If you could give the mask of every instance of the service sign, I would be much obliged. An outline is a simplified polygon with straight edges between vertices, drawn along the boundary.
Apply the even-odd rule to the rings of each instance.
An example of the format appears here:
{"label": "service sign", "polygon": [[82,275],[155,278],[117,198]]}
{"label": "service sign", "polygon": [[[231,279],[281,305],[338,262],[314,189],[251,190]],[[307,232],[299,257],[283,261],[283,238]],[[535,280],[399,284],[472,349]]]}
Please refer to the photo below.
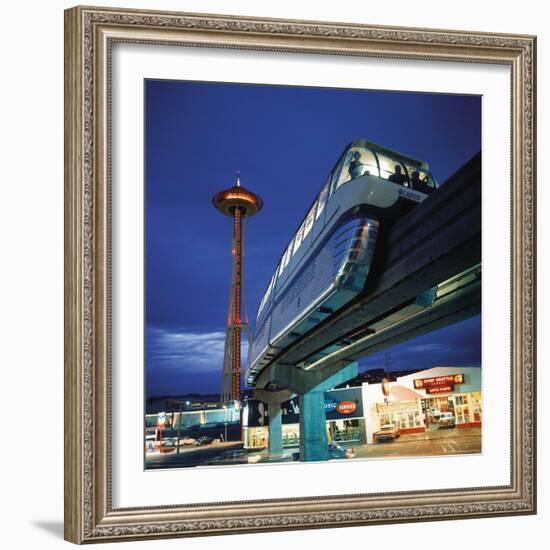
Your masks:
{"label": "service sign", "polygon": [[464,383],[464,377],[463,373],[459,373],[455,374],[441,376],[428,378],[419,379],[415,379],[413,382],[415,389],[426,389],[427,393],[437,393],[435,392],[429,392],[427,388],[433,388],[441,386],[446,386]]}
{"label": "service sign", "polygon": [[342,401],[337,404],[336,410],[339,414],[348,415],[353,414],[357,409],[357,404],[353,401]]}
{"label": "service sign", "polygon": [[361,389],[360,387],[354,387],[345,389],[329,391],[325,393],[325,400],[330,399],[336,403],[336,407],[330,412],[325,406],[325,411],[327,420],[334,420],[348,418],[362,417],[363,413]]}

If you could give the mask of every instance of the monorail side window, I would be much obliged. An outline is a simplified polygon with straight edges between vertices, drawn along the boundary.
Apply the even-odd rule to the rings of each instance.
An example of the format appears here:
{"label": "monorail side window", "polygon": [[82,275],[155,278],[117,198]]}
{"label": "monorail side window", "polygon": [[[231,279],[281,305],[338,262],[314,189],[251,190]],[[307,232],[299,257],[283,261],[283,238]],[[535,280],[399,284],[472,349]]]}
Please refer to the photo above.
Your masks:
{"label": "monorail side window", "polygon": [[282,258],[281,262],[281,266],[279,272],[279,276],[281,275],[288,264],[289,261],[291,256],[293,245],[293,241],[291,241]]}
{"label": "monorail side window", "polygon": [[297,251],[301,244],[303,238],[304,230],[305,223],[300,226],[300,227],[297,232],[294,241],[294,243],[292,255],[294,255]]}
{"label": "monorail side window", "polygon": [[346,152],[341,158],[337,164],[334,170],[330,182],[330,195],[332,195],[336,190],[338,186],[337,184],[340,178],[340,174],[341,174],[344,162],[350,152]]}
{"label": "monorail side window", "polygon": [[261,302],[259,309],[259,312],[261,312],[269,298],[271,294],[277,274],[278,267],[277,267],[268,287]]}
{"label": "monorail side window", "polygon": [[306,218],[304,225],[304,229],[302,239],[305,239],[312,227],[314,222],[315,214],[317,208],[317,204],[316,202],[310,210]]}
{"label": "monorail side window", "polygon": [[323,187],[320,193],[319,198],[317,204],[317,210],[316,214],[315,219],[318,219],[322,213],[324,209],[327,198],[329,182],[327,182]]}
{"label": "monorail side window", "polygon": [[337,178],[333,186],[333,192],[334,192],[345,183],[351,179],[348,170],[349,165],[353,157],[354,149],[349,149],[344,157],[344,161],[338,174],[337,173]]}

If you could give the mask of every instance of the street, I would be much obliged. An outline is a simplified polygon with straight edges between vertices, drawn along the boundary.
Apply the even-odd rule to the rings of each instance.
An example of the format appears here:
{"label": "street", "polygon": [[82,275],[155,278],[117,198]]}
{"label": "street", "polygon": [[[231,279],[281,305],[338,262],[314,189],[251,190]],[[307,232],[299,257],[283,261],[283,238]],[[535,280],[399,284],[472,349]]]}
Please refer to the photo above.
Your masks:
{"label": "street", "polygon": [[481,428],[475,428],[461,429],[454,428],[450,429],[433,429],[420,434],[403,434],[398,440],[368,445],[355,446],[356,458],[398,458],[414,456],[440,456],[462,454],[471,454],[481,452]]}
{"label": "street", "polygon": [[146,470],[155,469],[174,468],[196,466],[206,465],[208,462],[224,453],[226,450],[238,449],[242,448],[242,442],[238,441],[231,441],[227,442],[213,443],[208,445],[187,447],[181,446],[179,455],[175,450],[169,453],[151,453],[146,455]]}
{"label": "street", "polygon": [[[420,434],[403,434],[397,440],[367,445],[341,444],[342,447],[354,447],[356,453],[355,458],[394,458],[472,454],[481,452],[481,428],[475,428],[461,429],[453,428],[451,429],[432,429]],[[242,449],[242,442],[223,442],[197,447],[181,447],[179,455],[174,451],[167,453],[156,453],[148,454],[146,458],[146,469],[156,469],[204,466],[227,451],[232,450]],[[261,462],[290,462],[292,453],[299,451],[299,447],[285,448],[283,457],[274,460],[270,458],[266,450],[248,450],[249,455],[261,455]]]}

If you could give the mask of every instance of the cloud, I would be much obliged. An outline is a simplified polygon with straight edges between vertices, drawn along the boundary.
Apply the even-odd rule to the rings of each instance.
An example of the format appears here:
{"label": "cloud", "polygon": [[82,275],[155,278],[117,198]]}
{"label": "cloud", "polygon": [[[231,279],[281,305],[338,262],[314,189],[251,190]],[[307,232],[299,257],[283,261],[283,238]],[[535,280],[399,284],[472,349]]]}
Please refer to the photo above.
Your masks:
{"label": "cloud", "polygon": [[405,350],[408,352],[417,353],[421,352],[440,351],[447,349],[446,345],[439,343],[428,343],[426,344],[420,344],[410,347]]}
{"label": "cloud", "polygon": [[[196,374],[200,373],[210,375],[221,374],[223,366],[225,339],[225,331],[205,331],[178,329],[163,329],[155,327],[147,327],[147,370],[157,372],[162,371],[176,375]],[[242,357],[247,358],[247,344],[246,340],[243,344]]]}

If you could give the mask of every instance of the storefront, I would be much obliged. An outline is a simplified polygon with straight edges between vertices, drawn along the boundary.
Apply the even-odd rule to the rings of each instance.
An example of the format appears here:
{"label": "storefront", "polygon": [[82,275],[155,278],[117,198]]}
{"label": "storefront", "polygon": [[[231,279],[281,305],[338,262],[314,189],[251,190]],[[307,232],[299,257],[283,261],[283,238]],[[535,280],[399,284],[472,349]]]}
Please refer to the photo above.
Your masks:
{"label": "storefront", "polygon": [[427,430],[437,428],[445,413],[452,413],[456,429],[480,427],[482,420],[481,368],[471,367],[436,367],[405,376],[380,384],[364,384],[362,388],[367,428],[366,443],[373,443],[375,432],[385,425],[392,424],[400,430],[401,434],[414,433],[421,433]]}
{"label": "storefront", "polygon": [[[361,388],[355,387],[331,390],[325,393],[325,406],[327,437],[328,441],[335,441],[341,443],[350,443],[361,444],[365,442],[366,433],[363,409]],[[246,448],[259,448],[267,446],[269,436],[268,423],[268,407],[263,403],[254,399],[246,401],[243,413],[243,441]],[[298,447],[300,442],[299,417],[299,400],[297,396],[282,404],[282,428],[283,448],[289,448]]]}
{"label": "storefront", "polygon": [[157,446],[160,440],[189,437],[196,438],[203,436],[207,436],[217,439],[231,441],[239,441],[241,434],[240,418],[241,412],[239,407],[232,405],[226,407],[210,408],[202,410],[162,412],[145,415],[145,434],[146,446],[148,450]]}

